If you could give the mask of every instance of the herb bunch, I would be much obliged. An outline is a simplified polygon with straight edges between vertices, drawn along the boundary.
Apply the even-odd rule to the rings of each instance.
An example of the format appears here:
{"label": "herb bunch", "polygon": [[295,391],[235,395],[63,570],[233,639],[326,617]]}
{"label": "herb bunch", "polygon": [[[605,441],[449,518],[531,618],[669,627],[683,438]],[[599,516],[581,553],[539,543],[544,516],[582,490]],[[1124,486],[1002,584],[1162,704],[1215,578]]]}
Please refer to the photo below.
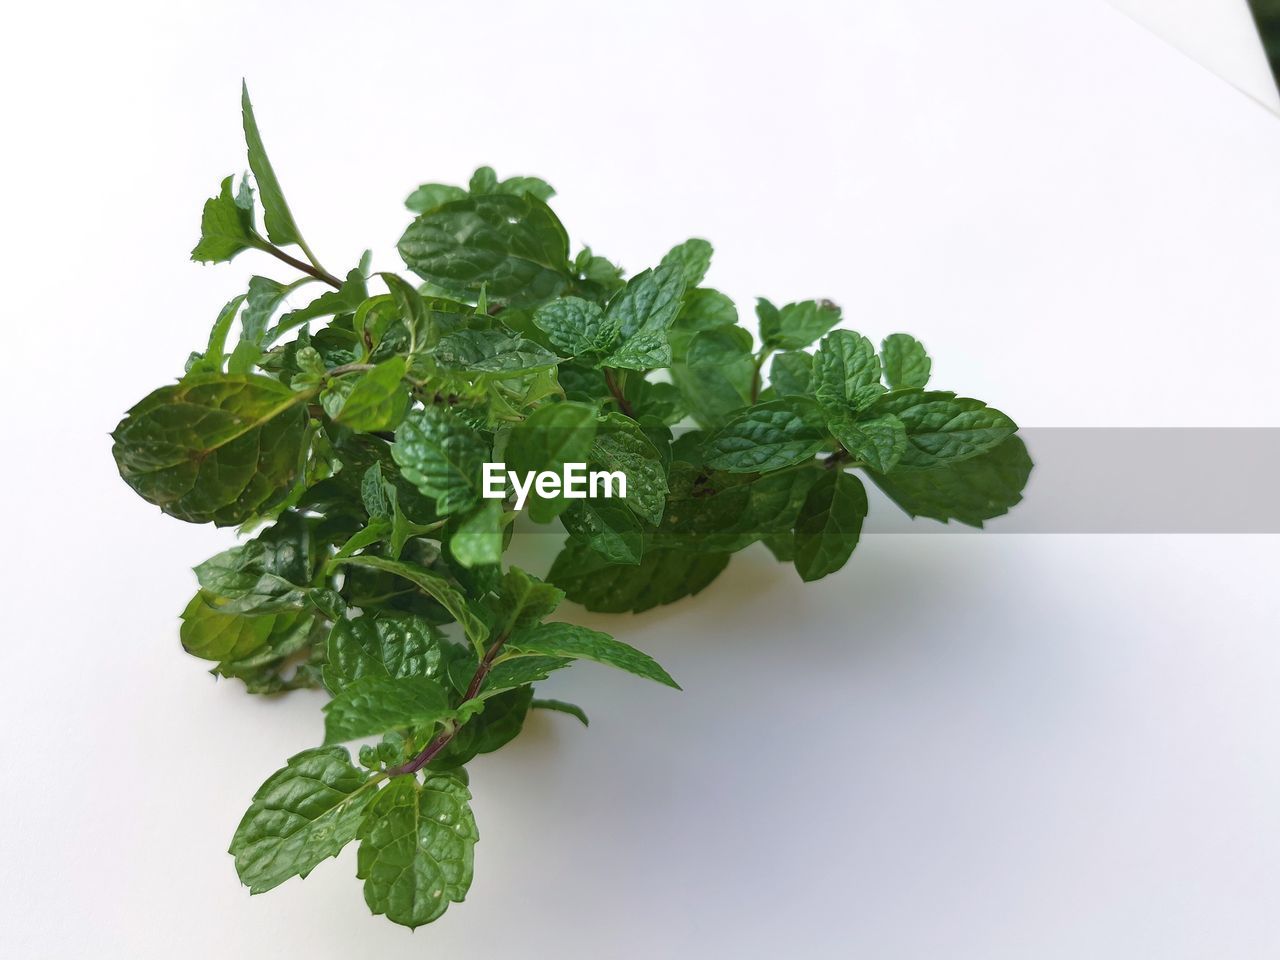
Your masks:
{"label": "herb bunch", "polygon": [[[414,218],[397,247],[415,280],[371,270],[368,255],[341,278],[325,269],[303,239],[263,147],[246,89],[241,103],[253,183],[228,177],[204,207],[194,260],[219,263],[258,250],[290,269],[284,280],[257,276],[219,312],[204,349],[189,358],[184,375],[131,408],[112,435],[119,472],[138,494],[179,520],[239,527],[253,537],[195,567],[200,588],[180,616],[182,646],[255,694],[321,686],[329,692],[322,745],[298,753],[262,783],[229,847],[242,882],[257,894],[310,871],[354,840],[368,908],[410,928],[432,922],[470,889],[477,830],[469,805],[467,763],[512,741],[532,708],[587,716],[575,705],[536,698],[533,684],[581,659],[603,663],[676,688],[672,677],[648,655],[605,634],[550,617],[565,597],[595,611],[639,611],[699,592],[725,569],[731,554],[759,540],[808,582],[840,570],[856,547],[868,504],[860,472],[911,515],[980,526],[1018,502],[1032,464],[1010,418],[979,401],[928,388],[932,361],[915,338],[893,333],[880,346],[838,325],[842,314],[832,302],[757,303],[758,347],[728,297],[702,284],[713,248],[691,238],[632,278],[585,246],[574,257],[544,181],[478,169],[466,188],[425,183],[407,198]],[[561,522],[569,537],[544,579],[501,562],[515,516],[509,501],[481,497],[481,465],[499,459],[518,470],[557,470],[575,461],[626,474],[623,500],[532,497],[526,511],[533,523]],[[344,743],[365,740],[354,761]]]}

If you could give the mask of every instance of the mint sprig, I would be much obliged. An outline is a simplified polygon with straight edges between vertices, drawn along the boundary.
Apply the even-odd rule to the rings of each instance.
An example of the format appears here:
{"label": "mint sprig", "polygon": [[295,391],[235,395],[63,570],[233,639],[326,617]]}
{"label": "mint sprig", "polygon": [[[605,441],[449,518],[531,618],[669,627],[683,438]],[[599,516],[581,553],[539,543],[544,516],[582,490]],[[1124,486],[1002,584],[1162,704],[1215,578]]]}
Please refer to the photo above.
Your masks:
{"label": "mint sprig", "polygon": [[[807,582],[841,570],[856,549],[869,504],[862,474],[910,515],[981,526],[1018,503],[1032,465],[1011,418],[982,402],[930,387],[933,360],[911,335],[892,333],[880,344],[841,326],[841,309],[827,300],[756,304],[759,346],[728,297],[704,284],[713,249],[704,239],[687,239],[631,278],[586,246],[575,257],[545,181],[479,169],[466,187],[424,183],[407,198],[414,217],[397,246],[413,278],[372,270],[368,255],[341,279],[324,269],[304,239],[266,153],[246,88],[241,105],[253,185],[227,176],[204,206],[194,260],[219,263],[256,250],[291,268],[285,277],[256,276],[218,312],[203,350],[192,354],[183,375],[130,408],[112,436],[121,477],[143,498],[183,521],[239,527],[253,536],[197,566],[198,591],[182,612],[181,641],[187,651],[257,694],[320,686],[330,694],[312,746],[289,759],[255,794],[231,842],[236,869],[253,894],[270,890],[358,842],[357,870],[370,909],[410,928],[434,921],[470,890],[476,839],[465,765],[515,739],[532,708],[588,718],[575,704],[534,697],[534,684],[585,659],[678,689],[671,675],[648,655],[604,633],[555,618],[565,597],[593,611],[641,611],[697,593],[724,571],[732,554],[759,541]],[[486,496],[481,467],[496,461],[530,477],[581,466],[627,478],[625,496],[579,499],[558,488],[527,497],[528,521],[561,524],[569,537],[543,579],[501,561],[516,519],[515,499]],[[329,288],[296,301],[316,281]],[[365,739],[354,761],[345,743]]]}

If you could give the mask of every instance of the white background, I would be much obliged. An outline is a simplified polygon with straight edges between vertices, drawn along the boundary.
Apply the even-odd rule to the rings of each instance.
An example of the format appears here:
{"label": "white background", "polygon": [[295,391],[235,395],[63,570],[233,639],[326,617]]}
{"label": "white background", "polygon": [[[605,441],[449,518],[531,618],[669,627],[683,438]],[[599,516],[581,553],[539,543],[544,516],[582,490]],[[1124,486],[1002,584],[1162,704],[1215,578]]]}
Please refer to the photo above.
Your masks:
{"label": "white background", "polygon": [[248,76],[267,144],[307,238],[332,270],[346,270],[369,244],[378,268],[395,269],[404,195],[421,180],[462,180],[477,162],[551,179],[571,235],[639,270],[689,234],[717,243],[710,281],[738,298],[830,296],[872,338],[908,328],[934,352],[937,383],[992,400],[1030,426],[1279,425],[1274,357],[1280,344],[1280,121],[1104,3],[1018,0],[600,4],[44,4],[9,10],[1,44],[5,124],[3,444],[5,524],[0,867],[0,955],[27,958],[423,957],[654,958],[1273,958],[1280,950],[1280,721],[1275,537],[869,536],[844,572],[810,587],[753,550],[700,597],[637,618],[584,618],[655,654],[685,686],[683,695],[584,665],[546,685],[592,713],[589,732],[562,716],[537,715],[514,746],[473,765],[480,842],[470,899],[415,935],[367,915],[349,854],[261,898],[240,889],[224,847],[254,788],[289,755],[320,740],[320,695],[254,700],[179,652],[176,616],[195,586],[188,570],[230,537],[162,517],[118,481],[106,437],[126,406],[179,370],[222,304],[270,264],[247,254],[228,268],[189,264],[202,199],[242,166],[239,77]]}

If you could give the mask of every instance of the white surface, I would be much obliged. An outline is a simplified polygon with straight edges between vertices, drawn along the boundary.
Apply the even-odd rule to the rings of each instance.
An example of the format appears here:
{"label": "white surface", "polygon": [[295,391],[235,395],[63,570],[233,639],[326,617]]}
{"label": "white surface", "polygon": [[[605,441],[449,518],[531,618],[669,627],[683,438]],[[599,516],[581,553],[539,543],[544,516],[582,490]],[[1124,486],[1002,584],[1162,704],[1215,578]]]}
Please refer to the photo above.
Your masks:
{"label": "white surface", "polygon": [[7,538],[0,863],[0,955],[25,958],[426,957],[650,957],[1271,958],[1280,950],[1280,774],[1275,537],[869,537],[846,572],[810,587],[753,553],[701,597],[639,618],[593,618],[654,654],[686,685],[682,695],[583,666],[549,684],[593,713],[589,732],[563,717],[536,717],[516,746],[476,764],[477,878],[469,901],[414,936],[366,914],[349,855],[258,899],[239,888],[224,848],[253,789],[289,754],[319,740],[319,697],[257,702],[178,652],[175,617],[194,587],[186,568],[225,542],[226,535],[159,517],[116,478],[106,435],[130,402],[178,369],[221,305],[263,261],[202,268],[187,263],[201,200],[242,163],[238,78],[249,76],[268,146],[308,239],[335,270],[373,243],[378,265],[394,267],[402,196],[421,179],[461,179],[476,162],[550,178],[571,233],[638,270],[690,233],[718,243],[711,281],[737,297],[832,296],[870,336],[909,328],[932,347],[938,381],[996,401],[1027,425],[1275,425],[1280,123],[1141,28],[1099,2],[865,0],[857,4],[368,4],[39,6],[9,13],[0,60],[7,100],[5,414]]}
{"label": "white surface", "polygon": [[1109,0],[1115,5],[1177,46],[1202,64],[1274,111],[1280,112],[1280,94],[1270,68],[1247,0]]}

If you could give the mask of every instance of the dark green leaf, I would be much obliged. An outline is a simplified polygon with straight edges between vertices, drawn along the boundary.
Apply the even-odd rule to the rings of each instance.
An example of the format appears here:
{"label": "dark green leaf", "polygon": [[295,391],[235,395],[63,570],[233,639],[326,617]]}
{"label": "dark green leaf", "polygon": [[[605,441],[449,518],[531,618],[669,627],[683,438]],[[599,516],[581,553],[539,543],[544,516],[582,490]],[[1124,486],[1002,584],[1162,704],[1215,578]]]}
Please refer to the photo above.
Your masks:
{"label": "dark green leaf", "polygon": [[542,305],[533,315],[533,323],[546,334],[549,340],[565,357],[581,357],[588,362],[595,362],[610,349],[618,337],[620,322],[619,317],[607,317],[599,305],[578,297],[564,297]]}
{"label": "dark green leaf", "polygon": [[507,649],[526,654],[587,660],[615,667],[680,690],[678,685],[662,667],[648,655],[606,634],[569,623],[553,622],[529,628],[516,634],[508,641]]}
{"label": "dark green leaf", "polygon": [[872,411],[873,416],[895,415],[905,426],[908,442],[900,461],[903,467],[925,469],[974,457],[999,445],[1016,432],[1017,426],[1008,416],[978,400],[956,397],[953,393],[942,391],[909,391],[887,395],[878,401]]}
{"label": "dark green leaf", "polygon": [[804,581],[817,580],[841,568],[847,561],[856,547],[867,511],[866,492],[860,481],[850,474],[838,471],[827,471],[811,488],[796,520],[794,565]]}
{"label": "dark green leaf", "polygon": [[597,435],[591,450],[592,464],[608,472],[621,471],[627,478],[627,494],[624,501],[640,516],[655,524],[661,522],[668,490],[662,458],[653,443],[634,421],[619,414],[609,414],[599,419]]}
{"label": "dark green leaf", "polygon": [[867,338],[851,331],[837,330],[824,337],[814,356],[812,375],[813,394],[824,407],[832,411],[863,410],[885,391],[881,383],[881,366],[872,344]]}
{"label": "dark green leaf", "polygon": [[931,367],[931,361],[922,345],[910,335],[899,333],[888,336],[882,343],[881,356],[884,368],[884,377],[890,388],[896,389],[907,388],[922,388],[928,383]]}
{"label": "dark green leaf", "polygon": [[337,855],[356,835],[366,809],[376,792],[367,788],[368,775],[354,767],[345,748],[331,746],[304,751],[291,758],[259,788],[235,832],[229,851],[234,856],[239,879],[255,894],[267,892],[293,876],[304,878],[323,860]]}
{"label": "dark green leaf", "polygon": [[469,374],[487,374],[495,378],[516,377],[553,367],[560,361],[556,356],[533,342],[497,329],[484,330],[460,330],[441,339],[432,353],[440,370]]}
{"label": "dark green leaf", "polygon": [[926,470],[898,468],[890,477],[872,472],[871,478],[892,500],[913,517],[922,516],[946,522],[953,519],[971,526],[982,527],[985,521],[1004,515],[1022,499],[1022,493],[1032,468],[1032,462],[1021,439],[1015,435],[1010,437],[993,449],[970,459]]}
{"label": "dark green leaf", "polygon": [[410,581],[437,601],[460,623],[466,635],[475,647],[481,648],[488,635],[487,627],[469,608],[465,596],[444,577],[416,564],[373,556],[362,555],[343,559],[342,563],[348,566],[363,567],[390,573]]}
{"label": "dark green leaf", "polygon": [[675,267],[679,272],[685,288],[691,290],[702,282],[709,267],[713,252],[712,246],[707,240],[692,238],[670,250],[662,259],[660,267]]}
{"label": "dark green leaf", "polygon": [[561,520],[570,537],[590,547],[610,562],[621,564],[639,564],[644,548],[643,526],[630,509],[607,500],[585,500],[576,503],[562,515]]}
{"label": "dark green leaf", "polygon": [[438,513],[442,515],[465,512],[477,503],[481,494],[481,467],[490,454],[489,448],[478,433],[457,416],[443,407],[430,406],[411,414],[398,428],[391,452],[403,475],[422,494],[435,500]]}
{"label": "dark green leaf", "polygon": [[828,432],[822,412],[816,403],[806,398],[793,397],[766,402],[749,408],[740,413],[707,441],[707,464],[713,468],[736,472],[761,472],[783,468],[811,458],[821,450],[827,441]]}
{"label": "dark green leaf", "polygon": [[202,374],[155,391],[132,408],[113,432],[113,452],[121,475],[138,494],[171,515],[195,523],[213,522],[220,526],[238,524],[281,500],[296,478],[306,433],[305,394],[295,393],[265,376]]}
{"label": "dark green leaf", "polygon": [[611,302],[607,310],[608,320],[618,326],[619,344],[599,363],[605,367],[645,370],[670,364],[672,357],[666,333],[679,312],[684,285],[680,267],[663,266],[636,275]]}
{"label": "dark green leaf", "polygon": [[907,431],[901,420],[890,413],[873,419],[857,421],[848,413],[839,413],[829,419],[828,424],[834,436],[853,457],[875,471],[886,473],[893,469],[907,448],[908,440]]}
{"label": "dark green leaf", "polygon": [[450,713],[447,697],[439,679],[420,676],[397,677],[381,676],[367,676],[343,684],[341,689],[325,707],[325,744],[332,744],[375,735],[400,727],[423,727],[434,724],[448,717]]}
{"label": "dark green leaf", "polygon": [[443,774],[429,774],[421,784],[412,776],[395,777],[368,806],[361,828],[356,876],[364,881],[364,897],[371,911],[413,929],[441,917],[450,903],[463,900],[473,876],[473,847],[479,835],[469,805],[470,793],[459,778]]}
{"label": "dark green leaf", "polygon": [[707,553],[678,549],[647,549],[639,566],[612,564],[587,545],[571,540],[556,558],[548,575],[550,580],[565,591],[569,599],[595,612],[639,612],[698,593],[723,571],[729,560],[728,553]]}
{"label": "dark green leaf", "polygon": [[378,364],[371,370],[332,381],[321,396],[322,405],[330,418],[351,430],[365,432],[392,430],[402,421],[408,410],[411,400],[407,386],[403,380],[405,373],[405,359],[397,356]]}
{"label": "dark green leaf", "polygon": [[344,619],[335,623],[329,634],[323,676],[325,684],[331,692],[338,693],[353,682],[369,677],[397,679],[409,677],[438,677],[441,669],[440,632],[433,626],[420,617],[387,614],[367,615],[354,619]]}
{"label": "dark green leaf", "polygon": [[399,242],[399,250],[408,267],[428,282],[457,295],[477,297],[484,286],[490,298],[517,306],[532,305],[558,296],[568,286],[568,239],[563,227],[544,202],[528,194],[521,196],[496,195],[473,197],[447,202],[421,215],[411,224]]}

